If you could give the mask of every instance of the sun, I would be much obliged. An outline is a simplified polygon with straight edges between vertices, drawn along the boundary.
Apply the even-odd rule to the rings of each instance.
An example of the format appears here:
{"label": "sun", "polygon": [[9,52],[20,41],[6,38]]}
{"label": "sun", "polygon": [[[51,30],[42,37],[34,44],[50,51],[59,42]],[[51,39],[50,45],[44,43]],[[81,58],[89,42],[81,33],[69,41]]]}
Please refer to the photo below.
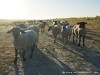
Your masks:
{"label": "sun", "polygon": [[[17,19],[21,18],[22,15],[23,17],[23,12],[25,11],[25,7],[26,7],[24,4],[25,3],[24,0],[4,0],[0,1],[0,10],[1,8],[0,14],[0,18],[9,19]],[[26,8],[26,9],[27,9],[28,8]]]}

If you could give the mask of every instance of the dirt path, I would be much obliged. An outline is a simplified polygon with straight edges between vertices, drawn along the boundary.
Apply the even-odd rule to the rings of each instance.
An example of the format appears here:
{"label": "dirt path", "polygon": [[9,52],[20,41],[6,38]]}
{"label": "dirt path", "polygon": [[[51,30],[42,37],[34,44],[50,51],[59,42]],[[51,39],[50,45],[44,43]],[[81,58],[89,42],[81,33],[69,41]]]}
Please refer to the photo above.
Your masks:
{"label": "dirt path", "polygon": [[[77,46],[72,44],[70,40],[70,42],[66,44],[65,48],[63,48],[62,40],[59,38],[58,37],[57,43],[54,44],[53,41],[53,36],[51,34],[47,33],[42,33],[44,34],[40,34],[39,45],[38,43],[38,48],[35,49],[34,54],[32,59],[27,58],[27,61],[25,62],[24,63],[20,57],[18,57],[18,61],[16,65],[13,64],[14,56],[14,50],[12,46],[11,38],[7,38],[5,39],[9,41],[3,41],[2,45],[0,48],[0,75],[99,75],[100,73],[100,52],[98,48],[93,46],[94,45],[90,45],[90,41],[87,40],[87,46],[85,47],[77,47]],[[10,37],[10,35],[6,35],[5,37]],[[86,73],[80,73],[78,72],[88,72]]]}

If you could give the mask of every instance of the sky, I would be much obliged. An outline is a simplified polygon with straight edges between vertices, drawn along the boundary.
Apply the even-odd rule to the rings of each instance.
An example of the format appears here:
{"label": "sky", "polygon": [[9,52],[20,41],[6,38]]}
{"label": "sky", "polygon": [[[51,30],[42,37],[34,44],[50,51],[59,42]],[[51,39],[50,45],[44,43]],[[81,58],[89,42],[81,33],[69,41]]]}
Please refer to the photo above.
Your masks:
{"label": "sky", "polygon": [[62,18],[77,17],[89,17],[100,16],[100,0],[0,0],[0,19],[45,19],[58,18]]}

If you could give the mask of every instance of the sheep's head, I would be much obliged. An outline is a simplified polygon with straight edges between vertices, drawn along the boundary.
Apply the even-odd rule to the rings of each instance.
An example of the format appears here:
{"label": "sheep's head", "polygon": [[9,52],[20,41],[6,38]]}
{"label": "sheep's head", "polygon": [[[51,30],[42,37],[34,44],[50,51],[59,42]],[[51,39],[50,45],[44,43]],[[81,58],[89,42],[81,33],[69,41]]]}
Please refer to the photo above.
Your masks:
{"label": "sheep's head", "polygon": [[66,25],[64,25],[63,28],[63,30],[66,30]]}
{"label": "sheep's head", "polygon": [[85,28],[85,24],[88,24],[85,22],[79,22],[76,24],[78,24],[80,28]]}
{"label": "sheep's head", "polygon": [[44,25],[46,25],[46,22],[44,22]]}
{"label": "sheep's head", "polygon": [[58,23],[59,22],[55,21],[54,20],[53,25],[57,25]]}
{"label": "sheep's head", "polygon": [[12,34],[15,40],[17,40],[18,36],[19,36],[20,32],[23,33],[25,33],[25,31],[18,27],[15,27],[13,28],[6,33],[11,33],[12,31]]}
{"label": "sheep's head", "polygon": [[6,33],[12,33],[10,32],[15,33],[21,33],[19,32],[25,33],[25,31],[19,27],[15,27],[13,28]]}

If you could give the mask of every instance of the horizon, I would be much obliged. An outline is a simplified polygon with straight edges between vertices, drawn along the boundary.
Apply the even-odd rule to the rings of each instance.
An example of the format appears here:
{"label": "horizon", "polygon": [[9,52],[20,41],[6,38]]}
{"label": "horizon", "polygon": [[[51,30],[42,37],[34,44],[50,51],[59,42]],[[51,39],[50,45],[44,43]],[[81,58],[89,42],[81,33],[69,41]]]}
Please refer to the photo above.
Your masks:
{"label": "horizon", "polygon": [[100,0],[80,0],[82,1],[78,0],[0,0],[0,8],[1,10],[0,15],[0,19],[9,19],[13,20],[13,19],[17,20],[19,19],[30,20],[35,19],[33,20],[45,19],[49,19],[64,18],[69,18],[74,17],[78,18],[83,17],[92,17],[99,16],[100,14]]}
{"label": "horizon", "polygon": [[89,16],[84,17],[86,16],[82,17],[65,17],[53,18],[41,19],[0,19],[1,20],[46,20],[59,19],[63,19],[76,18],[94,18],[98,16],[99,18],[100,16],[98,15],[97,16],[93,16],[89,17]]}

